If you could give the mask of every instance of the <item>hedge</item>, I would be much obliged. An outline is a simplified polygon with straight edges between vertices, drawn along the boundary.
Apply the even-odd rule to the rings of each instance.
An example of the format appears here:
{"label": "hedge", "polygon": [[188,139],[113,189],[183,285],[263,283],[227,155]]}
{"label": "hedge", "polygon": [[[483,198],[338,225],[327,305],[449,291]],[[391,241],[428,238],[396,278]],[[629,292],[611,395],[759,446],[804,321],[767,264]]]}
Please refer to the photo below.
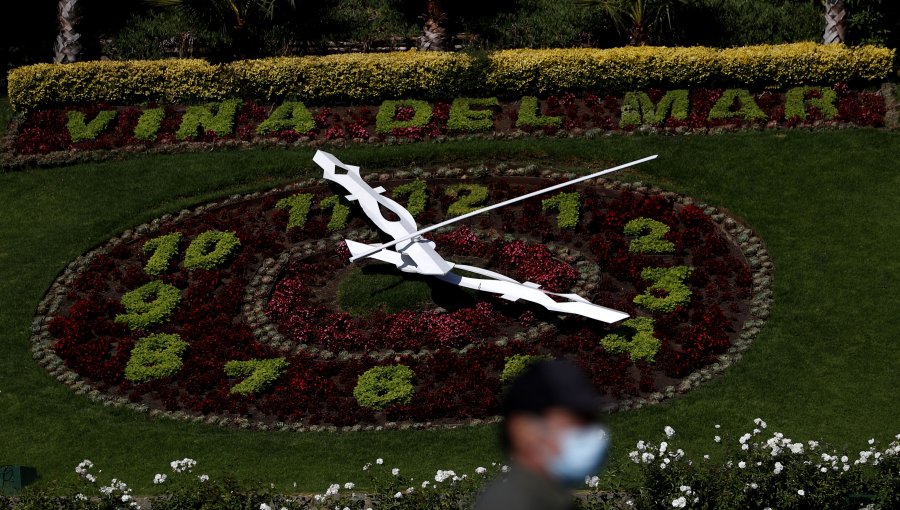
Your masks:
{"label": "hedge", "polygon": [[737,85],[748,87],[811,85],[848,81],[874,81],[886,79],[892,71],[895,50],[872,46],[850,47],[809,43],[719,49],[702,47],[629,47],[606,49],[517,49],[478,54],[409,51],[379,54],[352,54],[262,59],[213,64],[198,60],[128,61],[91,61],[67,65],[39,64],[18,68],[9,73],[8,96],[16,111],[26,111],[55,105],[102,102],[136,104],[147,102],[194,103],[240,98],[269,101],[291,100],[318,103],[396,99],[425,99],[496,96],[507,97],[553,93],[563,90],[600,90],[610,92],[622,92],[656,86],[671,88]]}

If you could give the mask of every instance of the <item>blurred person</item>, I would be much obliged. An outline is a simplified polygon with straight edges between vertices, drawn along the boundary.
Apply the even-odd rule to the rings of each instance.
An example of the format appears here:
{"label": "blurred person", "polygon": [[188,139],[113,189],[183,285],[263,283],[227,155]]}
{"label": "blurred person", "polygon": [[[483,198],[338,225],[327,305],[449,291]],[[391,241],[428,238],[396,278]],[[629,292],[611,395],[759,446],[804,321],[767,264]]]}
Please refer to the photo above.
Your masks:
{"label": "blurred person", "polygon": [[573,489],[585,483],[586,478],[596,473],[606,459],[610,444],[609,431],[602,425],[600,413],[603,403],[585,374],[574,364],[561,360],[536,362],[511,383],[504,394],[502,406],[501,441],[510,466],[509,472],[489,485],[476,501],[475,510],[550,510],[574,508]]}

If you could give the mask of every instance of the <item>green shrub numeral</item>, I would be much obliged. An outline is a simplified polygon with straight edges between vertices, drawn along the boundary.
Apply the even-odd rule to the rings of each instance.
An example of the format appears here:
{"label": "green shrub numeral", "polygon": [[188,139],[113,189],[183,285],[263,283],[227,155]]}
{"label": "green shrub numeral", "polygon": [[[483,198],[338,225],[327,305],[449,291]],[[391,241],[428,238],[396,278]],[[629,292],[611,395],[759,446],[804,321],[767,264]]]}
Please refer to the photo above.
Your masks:
{"label": "green shrub numeral", "polygon": [[257,126],[256,132],[260,135],[265,135],[273,131],[292,130],[301,134],[305,134],[315,129],[315,122],[313,116],[306,106],[301,102],[285,102],[276,108],[268,118]]}
{"label": "green shrub numeral", "polygon": [[673,243],[664,239],[663,236],[671,230],[666,224],[650,218],[641,217],[629,221],[624,227],[624,234],[630,236],[642,236],[630,240],[629,251],[633,253],[651,253],[655,254],[672,253],[675,247]]}
{"label": "green shrub numeral", "polygon": [[280,376],[289,365],[285,358],[273,358],[271,359],[253,359],[245,361],[230,361],[225,364],[224,371],[230,377],[246,377],[243,381],[230,388],[230,394],[249,394],[258,393]]}
{"label": "green shrub numeral", "polygon": [[198,235],[190,244],[185,252],[184,266],[190,270],[199,269],[212,269],[222,264],[242,244],[234,232],[226,231],[216,231],[210,230]]}
{"label": "green shrub numeral", "polygon": [[518,377],[532,365],[538,362],[553,359],[549,356],[516,354],[506,358],[503,370],[500,376],[501,383],[508,384]]}
{"label": "green shrub numeral", "polygon": [[192,106],[187,108],[177,132],[177,138],[183,140],[211,131],[220,136],[224,136],[233,133],[235,115],[243,102],[238,99],[233,99],[201,106]]}
{"label": "green shrub numeral", "polygon": [[681,89],[668,91],[655,106],[646,92],[626,92],[621,110],[620,127],[643,125],[657,125],[662,123],[669,117],[680,120],[686,119],[689,112],[689,94],[688,90]]}
{"label": "green shrub numeral", "polygon": [[563,192],[555,196],[542,201],[542,208],[545,212],[552,209],[557,209],[559,212],[557,216],[557,224],[560,229],[568,228],[573,229],[578,225],[580,219],[581,199],[581,195],[577,192]]}
{"label": "green shrub numeral", "polygon": [[470,132],[488,130],[493,128],[494,124],[493,117],[494,113],[492,109],[471,109],[473,107],[492,108],[500,105],[496,97],[488,98],[458,98],[453,101],[449,114],[447,126],[450,131],[466,131]]}
{"label": "green shrub numeral", "polygon": [[188,346],[177,334],[152,334],[138,340],[132,350],[124,371],[125,378],[133,382],[140,383],[149,380],[172,376],[176,374],[182,368],[182,360],[181,356]]}
{"label": "green shrub numeral", "polygon": [[139,118],[134,130],[134,136],[138,139],[148,141],[155,141],[163,120],[165,116],[165,112],[163,108],[152,108],[143,111]]}
{"label": "green shrub numeral", "polygon": [[[386,100],[381,105],[376,115],[376,131],[380,133],[388,134],[394,129],[401,129],[414,127],[421,128],[426,127],[431,119],[433,111],[431,105],[425,101],[419,100]],[[408,120],[395,120],[396,110],[400,106],[404,106],[412,108],[414,112],[412,118]]]}
{"label": "green shrub numeral", "polygon": [[[479,205],[484,203],[487,199],[489,194],[489,190],[486,186],[477,184],[456,184],[446,188],[445,195],[454,198],[459,199],[449,206],[447,214],[452,217],[462,215],[477,210]],[[461,192],[466,192],[466,194],[460,196]]]}
{"label": "green shrub numeral", "polygon": [[609,353],[627,353],[633,361],[642,360],[652,362],[662,343],[654,336],[654,319],[646,317],[636,317],[623,322],[622,326],[633,331],[628,340],[624,331],[610,334],[601,339],[601,344]]}
{"label": "green shrub numeral", "polygon": [[67,129],[73,142],[79,142],[93,140],[97,138],[101,132],[107,128],[117,115],[117,111],[113,110],[106,110],[98,112],[91,121],[86,123],[84,113],[77,111],[68,111]]}
{"label": "green shrub numeral", "polygon": [[332,195],[322,200],[319,205],[322,210],[332,209],[332,215],[327,227],[329,231],[338,231],[345,228],[351,211],[350,207],[337,195]]}
{"label": "green shrub numeral", "polygon": [[410,402],[414,391],[412,383],[414,373],[409,367],[402,365],[395,365],[391,366],[379,366],[371,368],[359,376],[357,384],[353,391],[354,396],[361,407],[380,410],[394,404]]}
{"label": "green shrub numeral", "polygon": [[392,194],[394,198],[402,198],[404,195],[409,197],[406,208],[412,216],[416,216],[425,210],[427,199],[427,190],[426,183],[420,179],[415,180],[393,188]]}
{"label": "green shrub numeral", "polygon": [[147,274],[154,276],[161,274],[167,270],[173,257],[177,252],[182,235],[179,231],[161,236],[146,241],[143,247],[143,252],[153,252],[144,268]]}
{"label": "green shrub numeral", "polygon": [[539,115],[539,103],[537,98],[533,96],[526,96],[521,99],[519,113],[515,125],[517,128],[526,127],[560,126],[562,122],[562,117],[558,116],[549,116]]}
{"label": "green shrub numeral", "polygon": [[[836,92],[830,88],[818,87],[797,87],[788,90],[786,95],[785,114],[785,119],[790,119],[796,117],[802,120],[806,120],[808,107],[816,107],[822,113],[822,117],[827,120],[832,120],[837,116],[838,111],[835,105],[837,98]],[[813,91],[817,91],[822,97],[806,98],[807,94]]]}
{"label": "green shrub numeral", "polygon": [[178,304],[181,298],[181,292],[175,287],[160,281],[152,281],[121,296],[121,302],[127,313],[116,315],[115,322],[126,324],[131,329],[144,329],[163,322],[168,319],[171,313]]}
{"label": "green shrub numeral", "polygon": [[308,218],[313,198],[313,194],[298,194],[279,200],[276,204],[276,208],[287,210],[289,215],[287,230],[304,227]]}
{"label": "green shrub numeral", "polygon": [[[738,118],[749,121],[758,120],[765,120],[768,116],[761,110],[748,90],[744,89],[727,89],[713,107],[708,116],[709,120]],[[731,110],[736,100],[739,104],[739,109],[735,111]]]}
{"label": "green shrub numeral", "polygon": [[[683,283],[693,270],[691,266],[677,266],[668,268],[645,268],[641,273],[642,278],[654,283],[641,294],[634,298],[634,303],[652,312],[663,312],[670,313],[678,306],[687,304],[690,300],[691,290]],[[654,293],[665,293],[665,296],[655,296]]]}

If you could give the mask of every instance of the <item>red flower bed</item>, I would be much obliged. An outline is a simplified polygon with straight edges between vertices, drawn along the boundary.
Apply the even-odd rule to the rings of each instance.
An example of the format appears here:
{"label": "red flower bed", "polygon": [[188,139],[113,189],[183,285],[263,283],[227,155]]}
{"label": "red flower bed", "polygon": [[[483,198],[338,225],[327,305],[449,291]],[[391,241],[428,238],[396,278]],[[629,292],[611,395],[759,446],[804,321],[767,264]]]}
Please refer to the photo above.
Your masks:
{"label": "red flower bed", "polygon": [[[582,219],[574,231],[559,231],[554,217],[535,200],[484,216],[472,227],[463,226],[434,237],[438,251],[451,260],[481,266],[559,293],[578,290],[594,303],[652,318],[660,347],[653,361],[633,361],[627,353],[606,352],[600,339],[619,329],[578,316],[561,316],[532,305],[480,293],[443,305],[356,318],[339,309],[333,290],[335,276],[348,273],[347,247],[333,241],[284,265],[261,297],[270,326],[253,326],[246,321],[248,285],[261,285],[258,272],[266,259],[277,259],[285,250],[327,237],[328,212],[314,207],[304,227],[286,232],[288,213],[274,206],[286,193],[268,195],[163,224],[157,232],[119,244],[92,259],[88,268],[72,281],[61,312],[49,324],[54,350],[67,367],[104,392],[164,410],[245,417],[254,420],[350,425],[389,421],[452,422],[495,415],[501,390],[500,376],[506,359],[513,354],[540,354],[570,358],[585,368],[600,391],[617,401],[656,393],[717,360],[734,343],[748,315],[752,276],[744,256],[718,224],[697,207],[680,205],[663,197],[581,186]],[[122,294],[155,279],[142,270],[150,254],[142,252],[145,240],[173,232],[182,233],[182,247],[160,280],[181,290],[181,300],[169,320],[147,331],[132,331],[116,321]],[[359,375],[372,366],[397,363],[409,366],[415,374],[413,401],[377,413],[359,406],[352,393]],[[124,377],[135,342],[150,333],[177,333],[188,345],[176,375],[135,384]],[[632,301],[651,284],[640,277],[643,268],[680,266],[695,268],[685,283],[691,291],[690,301],[669,313],[648,313]],[[206,230],[234,231],[242,244],[226,264],[211,270],[184,268],[180,258],[189,241]],[[229,392],[239,380],[226,375],[223,367],[228,361],[285,357],[289,367],[266,390],[249,396]],[[676,246],[671,255],[632,254],[622,228],[631,218],[650,217],[671,228],[664,238]],[[481,181],[491,189],[491,203],[550,184],[549,180],[491,178]],[[429,209],[419,217],[439,222],[447,212],[440,197],[448,182],[429,182]],[[276,327],[288,345],[275,345],[260,336],[265,327]],[[368,228],[358,212],[353,211],[347,232]],[[300,191],[315,194],[315,204],[329,193],[324,187]],[[585,267],[599,268],[599,274],[582,273]],[[570,98],[561,98],[558,107],[564,109]]]}

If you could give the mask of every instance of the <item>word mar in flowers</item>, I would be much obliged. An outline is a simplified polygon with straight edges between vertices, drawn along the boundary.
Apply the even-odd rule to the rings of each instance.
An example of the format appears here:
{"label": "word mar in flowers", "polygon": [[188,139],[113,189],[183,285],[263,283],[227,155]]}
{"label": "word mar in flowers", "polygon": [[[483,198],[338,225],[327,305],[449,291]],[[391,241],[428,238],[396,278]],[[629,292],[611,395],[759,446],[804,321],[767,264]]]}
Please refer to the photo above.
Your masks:
{"label": "word mar in flowers", "polygon": [[[374,246],[350,240],[346,241],[353,261],[369,257],[393,264],[402,271],[432,276],[451,284],[471,289],[498,294],[503,298],[512,301],[521,299],[539,304],[550,310],[580,315],[607,323],[617,322],[628,317],[626,313],[596,305],[575,293],[554,293],[541,290],[538,284],[531,282],[520,282],[498,273],[477,267],[449,263],[435,251],[435,243],[422,237],[423,234],[482,213],[638,164],[656,158],[652,156],[533,192],[496,204],[472,211],[424,229],[418,230],[413,216],[398,203],[383,195],[384,188],[373,188],[361,178],[358,167],[344,164],[331,154],[318,150],[313,159],[324,171],[324,178],[342,186],[350,193],[346,198],[358,202],[365,213],[378,228],[394,238],[393,242]],[[472,278],[451,272],[454,267],[489,278]],[[398,215],[400,219],[392,222],[383,216],[380,207],[384,207]],[[337,168],[346,170],[346,174],[337,174]],[[560,303],[551,296],[565,300]]]}

